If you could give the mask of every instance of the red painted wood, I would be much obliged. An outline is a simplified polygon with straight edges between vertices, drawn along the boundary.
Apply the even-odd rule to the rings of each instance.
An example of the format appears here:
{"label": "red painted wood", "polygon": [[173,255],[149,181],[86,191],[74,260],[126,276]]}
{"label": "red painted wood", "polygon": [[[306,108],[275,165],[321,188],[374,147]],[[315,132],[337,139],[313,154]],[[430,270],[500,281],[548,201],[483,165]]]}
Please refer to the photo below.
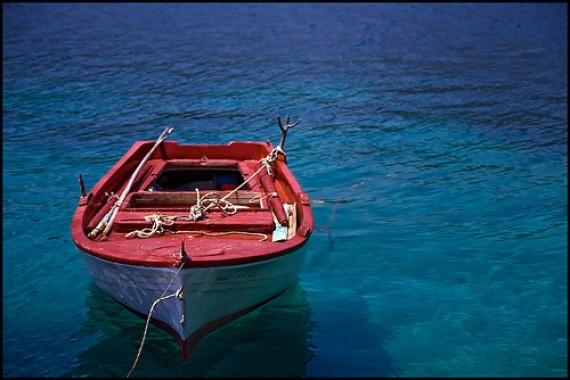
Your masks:
{"label": "red painted wood", "polygon": [[280,224],[287,226],[288,222],[286,214],[284,210],[283,204],[278,196],[273,195],[277,193],[275,185],[275,178],[274,180],[275,172],[273,175],[269,175],[266,170],[262,170],[259,174],[264,189],[269,195],[267,199],[271,208]]}
{"label": "red painted wood", "polygon": [[[154,142],[149,140],[135,143],[115,165],[99,180],[86,197],[80,200],[72,221],[71,231],[74,242],[82,250],[92,255],[116,262],[144,266],[171,266],[179,264],[178,253],[182,239],[187,239],[187,251],[191,261],[190,266],[210,266],[235,265],[267,259],[292,252],[305,244],[313,228],[314,222],[309,200],[281,156],[274,163],[277,186],[273,182],[279,196],[272,199],[280,202],[280,208],[276,202],[269,201],[280,222],[285,215],[282,205],[283,201],[297,202],[297,234],[290,240],[279,242],[257,241],[255,237],[235,235],[223,237],[203,237],[183,234],[159,236],[148,239],[127,239],[123,236],[130,228],[137,229],[151,226],[142,222],[145,215],[156,213],[174,215],[179,213],[187,215],[189,207],[179,208],[164,208],[137,210],[133,212],[126,201],[121,207],[108,241],[92,241],[86,235],[99,221],[112,205],[112,200],[107,201],[106,192],[112,191],[118,194],[126,185],[131,174]],[[178,164],[195,165],[199,162],[233,164],[240,170],[243,177],[248,178],[258,167],[258,161],[273,149],[269,142],[231,142],[226,145],[185,145],[167,140],[162,148],[155,151],[143,169],[131,192],[142,191],[173,160]],[[228,231],[234,229],[244,231],[271,233],[273,222],[268,209],[251,209],[247,211],[240,210],[234,216],[224,216],[218,211],[207,213],[207,218],[192,225],[181,225],[185,228],[210,231]],[[266,196],[268,191],[257,178],[251,181],[251,190],[263,192]],[[283,215],[278,215],[277,209],[283,210]]]}
{"label": "red painted wood", "polygon": [[[274,222],[271,214],[269,210],[249,211],[241,210],[234,215],[227,216],[219,211],[215,210],[207,213],[205,217],[195,222],[183,220],[177,221],[174,225],[166,227],[170,230],[192,230],[215,231],[245,231],[271,233],[274,229]],[[144,220],[145,215],[149,215],[149,211],[138,211],[130,210],[126,212],[119,213],[115,220],[114,231],[118,232],[125,233],[135,230],[149,227],[149,223]],[[184,210],[172,211],[168,212],[168,215],[187,217],[189,213],[188,208]]]}

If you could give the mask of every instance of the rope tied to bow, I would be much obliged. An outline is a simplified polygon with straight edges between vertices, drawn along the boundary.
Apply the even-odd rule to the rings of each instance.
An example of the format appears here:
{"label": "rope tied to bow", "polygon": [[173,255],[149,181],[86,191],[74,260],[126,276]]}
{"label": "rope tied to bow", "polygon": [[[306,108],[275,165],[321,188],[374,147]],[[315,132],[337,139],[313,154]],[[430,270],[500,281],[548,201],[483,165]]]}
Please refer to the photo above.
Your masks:
{"label": "rope tied to bow", "polygon": [[129,371],[126,376],[128,378],[130,377],[137,365],[142,353],[145,342],[146,342],[147,334],[151,319],[156,306],[161,302],[167,299],[171,298],[176,297],[180,298],[182,293],[182,286],[175,292],[167,296],[166,293],[184,266],[184,260],[181,263],[168,284],[159,297],[152,303],[148,313],[143,334],[139,347],[133,363]]}
{"label": "rope tied to bow", "polygon": [[[268,174],[272,176],[273,173],[271,165],[277,158],[279,153],[280,153],[285,157],[286,157],[286,153],[285,152],[281,147],[282,146],[278,145],[264,158],[260,160],[261,165],[266,168]],[[258,174],[257,172],[256,175]]]}

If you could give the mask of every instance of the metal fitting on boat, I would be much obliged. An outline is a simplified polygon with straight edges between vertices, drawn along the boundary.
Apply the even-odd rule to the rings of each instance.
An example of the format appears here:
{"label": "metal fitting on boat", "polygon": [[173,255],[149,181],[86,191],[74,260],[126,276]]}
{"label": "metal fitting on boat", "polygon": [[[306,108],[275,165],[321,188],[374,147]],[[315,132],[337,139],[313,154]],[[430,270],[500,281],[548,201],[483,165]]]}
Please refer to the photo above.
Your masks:
{"label": "metal fitting on boat", "polygon": [[181,244],[180,257],[181,261],[183,264],[188,263],[191,261],[188,255],[187,254],[185,247],[185,240],[182,240]]}
{"label": "metal fitting on boat", "polygon": [[87,195],[85,186],[84,181],[82,175],[83,174],[79,174],[78,179],[79,179],[80,191],[80,197],[82,198],[86,196]]}

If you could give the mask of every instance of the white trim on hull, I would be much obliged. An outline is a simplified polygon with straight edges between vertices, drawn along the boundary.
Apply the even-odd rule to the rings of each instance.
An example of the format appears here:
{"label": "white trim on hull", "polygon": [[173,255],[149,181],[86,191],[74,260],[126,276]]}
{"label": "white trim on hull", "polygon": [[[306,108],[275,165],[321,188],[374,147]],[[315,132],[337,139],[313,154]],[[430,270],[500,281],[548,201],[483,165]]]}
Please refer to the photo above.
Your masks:
{"label": "white trim on hull", "polygon": [[[262,303],[277,295],[294,282],[303,260],[305,249],[301,248],[293,252],[272,259],[248,264],[201,268],[184,268],[174,280],[165,295],[171,294],[182,288],[181,298],[172,297],[161,302],[154,309],[153,318],[165,323],[177,333],[180,338],[185,340],[202,327],[215,320]],[[146,316],[152,304],[162,293],[176,272],[178,268],[146,267],[115,263],[82,252],[88,271],[98,286],[121,303]]]}

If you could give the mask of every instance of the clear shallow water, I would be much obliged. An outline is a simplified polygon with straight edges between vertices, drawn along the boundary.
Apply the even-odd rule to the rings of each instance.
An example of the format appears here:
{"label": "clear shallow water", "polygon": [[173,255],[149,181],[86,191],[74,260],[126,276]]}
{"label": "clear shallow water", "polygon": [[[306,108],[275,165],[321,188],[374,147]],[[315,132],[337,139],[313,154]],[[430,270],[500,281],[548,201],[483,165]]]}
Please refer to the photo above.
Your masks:
{"label": "clear shallow water", "polygon": [[179,361],[177,344],[165,333],[153,327],[135,376],[303,375],[308,376],[567,376],[567,6],[563,4],[447,4],[413,5],[273,4],[269,5],[123,4],[33,5],[3,4],[3,374],[9,376],[124,376],[132,364],[145,322],[123,309],[93,285],[71,240],[68,227],[78,199],[77,173],[82,172],[90,188],[136,140],[155,139],[165,126],[176,127],[172,139],[189,143],[224,143],[230,140],[279,140],[273,118],[277,113],[299,115],[304,121],[287,139],[288,163],[307,192],[325,204],[314,206],[316,225],[298,283],[283,296],[204,339],[189,362]]}

